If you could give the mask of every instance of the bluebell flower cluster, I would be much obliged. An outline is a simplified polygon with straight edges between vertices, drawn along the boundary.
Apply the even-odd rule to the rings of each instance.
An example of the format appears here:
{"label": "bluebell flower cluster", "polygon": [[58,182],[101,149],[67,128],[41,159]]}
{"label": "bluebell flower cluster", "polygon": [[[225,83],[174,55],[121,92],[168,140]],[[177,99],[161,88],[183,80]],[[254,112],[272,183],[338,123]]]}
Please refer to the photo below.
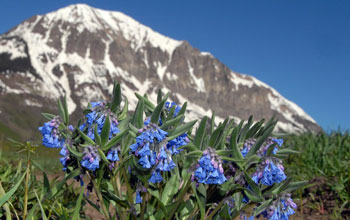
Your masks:
{"label": "bluebell flower cluster", "polygon": [[166,144],[166,136],[168,133],[159,128],[156,124],[150,123],[149,117],[144,123],[145,127],[138,132],[142,133],[136,137],[136,143],[131,145],[130,148],[131,153],[132,153],[139,158],[138,162],[143,168],[148,169],[153,168],[152,173],[149,181],[153,183],[161,182],[163,179],[161,173],[162,172],[170,171],[176,166],[171,156],[171,152],[167,149]]}
{"label": "bluebell flower cluster", "polygon": [[181,109],[181,106],[177,105],[175,102],[171,102],[170,104],[170,102],[166,102],[165,105],[165,109],[169,112],[175,105],[175,110],[173,116],[173,118],[177,117],[178,114]]}
{"label": "bluebell flower cluster", "polygon": [[136,199],[135,203],[138,204],[142,203],[142,199],[140,193],[140,191],[138,190],[136,190]]}
{"label": "bluebell flower cluster", "polygon": [[193,174],[192,175],[192,181],[195,181],[199,183],[210,184],[220,184],[224,183],[227,179],[224,175],[224,171],[222,166],[222,162],[221,158],[217,155],[214,149],[210,147],[203,152],[202,156],[199,160],[195,170]]}
{"label": "bluebell flower cluster", "polygon": [[172,155],[175,155],[180,153],[184,149],[179,149],[180,147],[188,144],[190,140],[189,139],[186,133],[183,134],[179,136],[174,139],[170,140],[167,145],[168,150],[170,151]]}
{"label": "bluebell flower cluster", "polygon": [[61,163],[63,167],[63,171],[66,171],[68,163],[67,165],[67,163],[70,159],[70,154],[67,148],[65,147],[67,146],[63,146],[61,150],[60,149],[60,154],[62,157],[60,159],[60,163]]}
{"label": "bluebell flower cluster", "polygon": [[[262,158],[263,158],[263,162],[257,166],[256,172],[252,176],[252,178],[256,184],[262,183],[269,186],[275,183],[279,183],[285,180],[286,176],[284,172],[284,168],[282,164],[282,160],[272,156],[268,158],[265,156],[268,150],[274,143],[275,145],[272,154],[276,154],[278,150],[278,147],[281,147],[283,143],[283,139],[278,139],[269,137],[257,152],[257,155]],[[244,157],[250,151],[251,147],[255,144],[256,140],[252,138],[245,141],[243,148],[241,152]]]}
{"label": "bluebell flower cluster", "polygon": [[99,168],[100,156],[98,155],[98,151],[96,147],[92,146],[89,146],[84,148],[84,155],[82,159],[81,164],[82,166],[89,170],[94,171]]}
{"label": "bluebell flower cluster", "polygon": [[110,161],[114,162],[119,161],[118,152],[118,151],[117,147],[112,147],[108,152],[106,158]]}
{"label": "bluebell flower cluster", "polygon": [[[273,138],[269,137],[257,152],[257,155],[261,157],[265,156],[269,147],[273,144],[278,144],[274,148],[272,152],[274,154],[276,154],[278,150],[278,146],[281,147],[283,143],[283,139],[281,139]],[[241,152],[244,158],[250,150],[252,146],[256,143],[256,139],[252,138],[246,140],[241,151]]]}
{"label": "bluebell flower cluster", "polygon": [[274,184],[275,183],[279,183],[285,180],[286,176],[284,172],[284,168],[282,164],[277,162],[277,166],[272,160],[267,159],[266,161],[262,163],[262,165],[258,167],[256,172],[253,174],[252,178],[256,184],[261,183],[265,185],[270,186]]}
{"label": "bluebell flower cluster", "polygon": [[91,112],[87,114],[86,115],[86,123],[84,123],[78,128],[81,130],[87,129],[87,135],[93,140],[95,139],[94,134],[94,127],[96,123],[97,125],[97,133],[100,135],[106,119],[106,116],[109,115],[110,123],[110,137],[108,138],[111,138],[116,134],[120,132],[118,128],[118,122],[116,116],[112,113],[110,111],[106,106],[105,102],[91,102]]}
{"label": "bluebell flower cluster", "polygon": [[59,148],[63,147],[65,143],[65,139],[60,135],[59,129],[60,121],[58,117],[55,117],[55,118],[48,122],[44,123],[44,125],[40,127],[39,126],[39,131],[42,133],[43,137],[42,142],[44,146],[52,148]]}
{"label": "bluebell flower cluster", "polygon": [[288,220],[290,215],[292,215],[296,212],[292,209],[296,209],[298,207],[297,206],[293,201],[290,196],[290,194],[287,195],[274,202],[275,203],[268,208],[268,209],[261,213],[262,216],[270,220]]}
{"label": "bluebell flower cluster", "polygon": [[110,171],[111,169],[112,171],[115,166],[115,162],[118,161],[119,161],[118,151],[117,147],[112,147],[108,152],[106,157],[110,162],[111,160],[111,162],[108,167],[109,167]]}

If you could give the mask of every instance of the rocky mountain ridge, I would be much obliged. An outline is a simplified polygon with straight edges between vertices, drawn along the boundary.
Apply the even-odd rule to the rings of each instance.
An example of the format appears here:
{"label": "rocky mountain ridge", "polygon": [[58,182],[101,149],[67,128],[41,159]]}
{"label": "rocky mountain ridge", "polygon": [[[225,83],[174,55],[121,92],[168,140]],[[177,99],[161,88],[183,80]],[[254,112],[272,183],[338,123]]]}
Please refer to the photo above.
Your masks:
{"label": "rocky mountain ridge", "polygon": [[171,91],[171,100],[181,103],[188,101],[188,119],[196,119],[206,115],[210,116],[214,110],[220,119],[228,116],[238,119],[246,119],[253,114],[255,119],[268,118],[274,115],[279,119],[278,130],[286,132],[320,131],[316,122],[297,105],[281,96],[277,91],[254,77],[234,72],[210,54],[192,47],[188,42],[174,40],[158,33],[120,12],[105,11],[82,4],[77,4],[43,15],[34,16],[0,36],[0,121],[12,130],[17,129],[25,131],[40,124],[42,120],[38,114],[42,111],[55,111],[56,107],[55,103],[58,97],[67,95],[69,111],[75,115],[92,100],[106,99],[112,88],[112,81],[115,79],[121,82],[123,94],[128,98],[131,110],[135,107],[137,100],[133,92],[148,93],[150,100],[156,100],[156,92],[160,87],[164,92]]}

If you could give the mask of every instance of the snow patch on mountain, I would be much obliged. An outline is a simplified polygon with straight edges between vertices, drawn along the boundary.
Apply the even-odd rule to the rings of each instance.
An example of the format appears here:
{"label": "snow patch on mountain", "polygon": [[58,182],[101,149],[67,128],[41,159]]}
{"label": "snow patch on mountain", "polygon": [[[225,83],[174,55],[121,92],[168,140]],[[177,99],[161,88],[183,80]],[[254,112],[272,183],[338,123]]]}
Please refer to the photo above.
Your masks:
{"label": "snow patch on mountain", "polygon": [[19,42],[15,39],[14,38],[12,39],[1,39],[0,42],[0,53],[7,53],[10,51],[11,51],[10,55],[10,59],[13,60],[17,58],[23,58],[27,57],[26,53],[25,52],[25,46],[24,44]]}

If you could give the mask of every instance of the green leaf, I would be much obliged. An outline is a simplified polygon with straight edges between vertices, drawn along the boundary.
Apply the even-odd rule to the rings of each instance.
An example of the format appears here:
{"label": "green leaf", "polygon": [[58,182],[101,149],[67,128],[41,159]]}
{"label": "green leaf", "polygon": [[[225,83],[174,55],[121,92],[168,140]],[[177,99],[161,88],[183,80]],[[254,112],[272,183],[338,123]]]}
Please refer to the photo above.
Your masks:
{"label": "green leaf", "polygon": [[160,200],[159,191],[157,190],[153,190],[149,188],[148,191],[157,201],[164,215],[164,218],[166,219],[170,218],[166,216],[169,214],[169,213],[162,201]]}
{"label": "green leaf", "polygon": [[100,147],[101,143],[101,139],[100,134],[99,136],[97,129],[98,131],[98,127],[97,124],[95,124],[94,129],[94,134],[95,140],[98,146],[99,145]]}
{"label": "green leaf", "polygon": [[65,119],[66,121],[65,110],[60,99],[58,101],[59,112],[61,119],[65,122],[66,122]]}
{"label": "green leaf", "polygon": [[105,118],[105,120],[101,133],[101,146],[104,146],[107,142],[109,140],[110,132],[110,119],[108,114]]}
{"label": "green leaf", "polygon": [[246,139],[250,138],[255,136],[258,131],[262,126],[265,120],[263,119],[260,121],[255,123],[251,129],[250,128],[246,135]]}
{"label": "green leaf", "polygon": [[158,90],[157,99],[157,104],[159,104],[162,100],[162,93],[161,89]]}
{"label": "green leaf", "polygon": [[124,130],[119,133],[109,141],[106,145],[101,148],[105,151],[106,151],[110,149],[110,148],[114,146],[123,138],[126,133],[127,135],[128,130],[126,129]]}
{"label": "green leaf", "polygon": [[119,108],[120,104],[122,100],[120,84],[116,82],[114,82],[113,93],[112,103],[111,107],[111,111],[114,113],[116,113]]}
{"label": "green leaf", "polygon": [[51,120],[57,116],[49,113],[41,113],[46,119]]}
{"label": "green leaf", "polygon": [[245,179],[255,195],[261,196],[261,192],[257,184],[251,179],[250,175],[245,172],[244,173]]}
{"label": "green leaf", "polygon": [[169,137],[167,137],[168,142],[169,141],[175,138],[191,129],[193,126],[197,121],[198,120],[194,120],[194,121],[189,122],[180,126],[179,126],[170,132]]}
{"label": "green leaf", "polygon": [[206,132],[206,125],[208,118],[206,115],[201,121],[194,138],[193,144],[198,148],[196,149],[203,149],[201,148]]}
{"label": "green leaf", "polygon": [[166,205],[172,201],[174,195],[178,192],[179,188],[179,183],[178,176],[176,175],[172,175],[170,179],[167,182],[162,193],[161,199],[162,203]]}
{"label": "green leaf", "polygon": [[178,111],[178,115],[185,114],[187,106],[187,102],[185,102],[182,106],[179,112]]}
{"label": "green leaf", "polygon": [[41,212],[41,219],[43,220],[47,220],[47,217],[43,208],[40,200],[35,190],[34,191],[35,195],[37,199]]}
{"label": "green leaf", "polygon": [[210,130],[210,135],[212,135],[214,130],[215,122],[215,112],[213,111],[211,119]]}
{"label": "green leaf", "polygon": [[236,159],[231,157],[221,156],[222,159],[227,161],[236,162],[243,162],[246,160],[242,159]]}
{"label": "green leaf", "polygon": [[5,195],[0,198],[0,206],[1,208],[4,204],[5,203],[6,203],[16,191],[20,185],[24,178],[26,174],[25,172],[22,177],[20,179],[16,184],[15,186],[11,188],[12,189],[5,194]]}
{"label": "green leaf", "polygon": [[161,101],[156,107],[153,113],[152,114],[151,119],[151,123],[159,124],[158,123],[159,119],[162,111],[164,107],[164,105],[166,101],[165,99]]}
{"label": "green leaf", "polygon": [[198,150],[195,145],[194,145],[190,143],[185,145],[184,145],[178,148],[178,150],[185,149],[186,149],[191,152],[191,151],[195,151]]}
{"label": "green leaf", "polygon": [[238,159],[242,159],[244,158],[240,151],[239,147],[237,143],[239,130],[243,123],[243,120],[238,126],[233,129],[230,140],[230,146],[233,151],[233,158]]}
{"label": "green leaf", "polygon": [[67,148],[69,152],[75,156],[75,157],[80,159],[81,158],[83,157],[83,153],[81,153],[75,150],[68,145],[66,145]]}
{"label": "green leaf", "polygon": [[129,122],[129,127],[130,131],[134,132],[135,134],[139,133],[139,129],[134,126],[130,123]]}
{"label": "green leaf", "polygon": [[145,104],[146,107],[152,111],[154,111],[155,107],[152,102],[151,102],[145,97],[144,97],[137,93],[135,93],[136,97],[140,100],[139,101],[143,100]]}
{"label": "green leaf", "polygon": [[79,129],[77,129],[77,130],[82,138],[89,144],[92,145],[96,145],[94,141]]}
{"label": "green leaf", "polygon": [[118,120],[120,121],[125,119],[126,117],[127,119],[128,107],[128,101],[127,97],[125,97],[124,102],[124,106],[121,113],[118,115]]}
{"label": "green leaf", "polygon": [[140,129],[141,128],[143,128],[144,124],[143,116],[144,110],[144,103],[143,99],[140,99],[137,105],[132,122],[136,127]]}
{"label": "green leaf", "polygon": [[65,94],[63,104],[65,115],[65,119],[64,117],[65,123],[65,125],[69,125],[69,116],[67,102],[67,98]]}
{"label": "green leaf", "polygon": [[104,152],[99,148],[98,147],[98,151],[99,155],[101,158],[105,163],[110,164],[110,162],[106,157]]}
{"label": "green leaf", "polygon": [[244,189],[244,191],[246,195],[249,199],[250,200],[253,202],[262,202],[263,200],[264,199],[254,193],[248,189]]}
{"label": "green leaf", "polygon": [[291,154],[301,154],[299,153],[301,152],[297,151],[291,149],[286,148],[282,149],[279,149],[277,152],[277,154],[281,155],[284,154],[288,154],[286,155]]}
{"label": "green leaf", "polygon": [[299,182],[294,182],[288,183],[290,184],[286,187],[285,192],[292,192],[298,189],[307,185],[309,181],[297,181]]}
{"label": "green leaf", "polygon": [[174,125],[179,122],[180,122],[184,119],[184,115],[178,115],[176,118],[169,120],[163,123],[161,127],[159,128],[163,130],[164,130],[169,127]]}
{"label": "green leaf", "polygon": [[258,215],[265,210],[271,205],[272,201],[272,199],[268,199],[270,200],[265,201],[258,206],[255,210],[253,214],[254,217]]}
{"label": "green leaf", "polygon": [[244,164],[243,165],[245,170],[248,170],[250,167],[252,165],[260,162],[261,158],[260,157],[256,155],[254,155],[244,158],[246,159]]}
{"label": "green leaf", "polygon": [[201,157],[203,154],[203,152],[199,150],[195,150],[197,151],[192,151],[186,154],[185,157]]}
{"label": "green leaf", "polygon": [[118,204],[118,206],[125,207],[123,208],[128,208],[130,207],[128,203],[125,199],[122,199],[113,193],[112,194],[111,190],[106,190],[108,191],[104,191],[102,192],[104,199],[106,196],[106,199],[111,200]]}
{"label": "green leaf", "polygon": [[221,139],[222,138],[223,138],[224,129],[225,129],[227,122],[228,124],[228,119],[226,119],[222,124],[217,127],[217,129],[215,129],[210,138],[209,142],[209,146],[211,146],[215,148],[217,148],[218,143],[220,143]]}
{"label": "green leaf", "polygon": [[268,136],[270,136],[274,128],[274,126],[270,126],[272,127],[269,127],[257,141],[251,148],[249,152],[247,153],[246,157],[249,157],[254,154],[259,150],[261,146]]}
{"label": "green leaf", "polygon": [[199,184],[197,188],[195,183],[192,183],[192,188],[195,193],[195,198],[196,196],[197,203],[199,207],[201,216],[201,219],[204,219],[205,215],[206,199],[206,191],[203,185],[204,184]]}
{"label": "green leaf", "polygon": [[73,214],[71,218],[73,220],[77,220],[79,217],[79,213],[81,206],[82,200],[86,186],[85,186],[82,188],[77,201],[76,204]]}

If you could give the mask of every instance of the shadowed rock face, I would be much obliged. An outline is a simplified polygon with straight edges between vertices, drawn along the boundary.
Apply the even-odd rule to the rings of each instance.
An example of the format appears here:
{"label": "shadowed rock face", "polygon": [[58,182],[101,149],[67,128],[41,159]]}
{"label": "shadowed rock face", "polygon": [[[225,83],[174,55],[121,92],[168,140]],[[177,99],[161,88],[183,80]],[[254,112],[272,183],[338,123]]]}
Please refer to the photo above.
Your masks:
{"label": "shadowed rock face", "polygon": [[[55,112],[57,97],[67,94],[70,112],[77,116],[79,111],[91,100],[106,99],[111,91],[113,79],[122,83],[122,88],[130,103],[131,110],[135,107],[137,100],[132,92],[148,93],[151,100],[155,101],[156,93],[159,88],[172,92],[171,99],[181,103],[189,101],[188,119],[196,118],[206,115],[210,116],[214,110],[221,119],[228,116],[246,120],[251,114],[257,120],[275,115],[280,120],[278,127],[281,131],[292,132],[317,131],[321,130],[315,121],[296,105],[281,96],[278,92],[253,77],[234,72],[210,54],[201,52],[185,41],[178,41],[165,37],[121,13],[105,11],[79,4],[67,7],[48,14],[35,16],[0,36],[0,118],[11,129],[19,129],[25,137],[33,134],[27,130],[35,128],[42,119],[38,119],[39,112],[46,110]],[[10,122],[8,118],[21,117],[11,111],[20,107],[27,110],[28,123],[24,126],[18,126],[21,122]],[[15,103],[10,101],[9,97],[19,100]]]}

